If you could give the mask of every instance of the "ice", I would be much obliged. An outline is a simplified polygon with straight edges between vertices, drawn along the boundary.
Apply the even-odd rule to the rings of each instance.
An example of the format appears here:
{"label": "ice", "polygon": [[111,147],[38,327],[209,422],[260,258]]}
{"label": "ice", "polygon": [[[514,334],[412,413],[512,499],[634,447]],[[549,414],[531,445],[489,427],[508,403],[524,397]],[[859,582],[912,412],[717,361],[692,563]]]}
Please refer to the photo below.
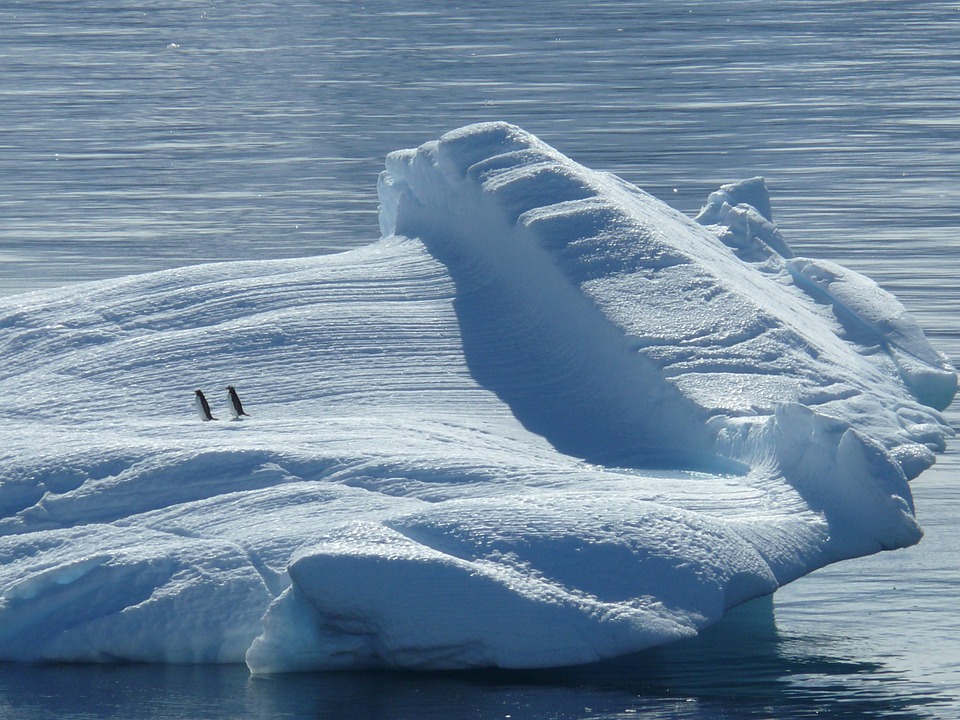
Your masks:
{"label": "ice", "polygon": [[[931,464],[952,433],[939,413],[956,392],[956,374],[894,297],[856,273],[822,261],[795,257],[775,224],[762,178],[723,186],[693,221],[616,177],[584,168],[516,126],[492,123],[464,127],[418,148],[389,154],[379,183],[381,240],[344,254],[295,260],[211,264],[0,299],[2,458],[0,465],[0,660],[244,662],[256,673],[383,666],[416,668],[539,667],[588,662],[691,636],[736,606],[833,561],[916,543],[921,536],[907,482]],[[251,417],[229,423],[226,387],[235,385]],[[200,422],[191,404],[201,387],[220,421]]]}
{"label": "ice", "polygon": [[736,251],[739,257],[753,260],[762,259],[774,253],[785,258],[793,258],[793,253],[774,223],[768,192],[763,178],[756,177],[748,180],[724,185],[717,191],[711,194],[696,220],[703,225],[713,225],[721,240]]}
{"label": "ice", "polygon": [[928,344],[920,327],[894,296],[885,291],[868,278],[827,261],[796,258],[787,261],[786,265],[797,284],[815,294],[819,294],[831,302],[840,321],[851,328],[851,333],[866,332],[873,336],[874,342],[881,344],[896,364],[903,379],[922,402],[942,410],[951,403],[957,388],[957,376],[945,355],[935,350]]}

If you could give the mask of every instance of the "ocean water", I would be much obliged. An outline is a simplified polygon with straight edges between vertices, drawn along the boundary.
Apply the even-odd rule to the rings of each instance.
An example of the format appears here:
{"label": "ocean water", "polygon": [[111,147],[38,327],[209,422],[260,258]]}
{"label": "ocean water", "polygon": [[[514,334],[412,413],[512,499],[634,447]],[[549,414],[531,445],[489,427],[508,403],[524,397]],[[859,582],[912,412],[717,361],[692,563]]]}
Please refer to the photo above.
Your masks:
{"label": "ocean water", "polygon": [[[0,14],[0,295],[214,260],[292,257],[354,248],[378,237],[375,181],[388,151],[418,144],[468,122],[500,118],[519,124],[585,165],[619,174],[687,213],[694,213],[717,184],[755,175],[767,177],[776,221],[798,253],[833,259],[877,280],[907,304],[938,348],[960,361],[960,3],[904,0],[825,0],[461,2],[274,0],[216,4],[161,0],[6,0]],[[914,548],[830,566],[742,609],[699,639],[596,667],[545,672],[430,675],[375,673],[252,678],[239,667],[0,666],[0,718],[11,718],[633,718],[945,718],[960,716],[960,460],[956,445],[912,485],[926,538]],[[957,425],[957,403],[946,414]]]}

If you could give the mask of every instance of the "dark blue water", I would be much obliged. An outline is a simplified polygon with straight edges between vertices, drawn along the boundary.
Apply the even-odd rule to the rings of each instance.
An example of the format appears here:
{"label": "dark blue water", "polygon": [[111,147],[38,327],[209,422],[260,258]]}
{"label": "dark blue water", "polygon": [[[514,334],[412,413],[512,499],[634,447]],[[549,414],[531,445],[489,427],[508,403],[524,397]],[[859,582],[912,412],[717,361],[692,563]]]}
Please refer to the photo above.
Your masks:
{"label": "dark blue water", "polygon": [[[960,3],[910,0],[829,0],[459,3],[268,0],[213,5],[172,0],[5,0],[0,12],[0,294],[214,260],[288,257],[335,251],[367,243],[377,237],[375,180],[387,151],[419,144],[466,122],[501,118],[519,124],[585,165],[617,173],[691,214],[718,184],[762,173],[768,179],[776,219],[798,253],[834,259],[871,276],[906,302],[939,349],[960,360]],[[697,640],[600,667],[570,671],[442,676],[361,674],[250,678],[244,668],[0,666],[0,718],[11,718],[626,718],[953,717],[960,715],[960,457],[954,447],[914,483],[918,514],[927,534],[918,547],[835,565],[796,582]]]}

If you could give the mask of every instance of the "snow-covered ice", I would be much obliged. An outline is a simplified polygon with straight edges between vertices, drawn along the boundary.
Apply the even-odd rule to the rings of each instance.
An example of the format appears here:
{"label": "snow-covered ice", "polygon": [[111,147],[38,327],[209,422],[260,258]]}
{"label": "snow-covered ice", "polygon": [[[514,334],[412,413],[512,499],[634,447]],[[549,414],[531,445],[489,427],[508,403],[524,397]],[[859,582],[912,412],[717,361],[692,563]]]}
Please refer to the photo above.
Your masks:
{"label": "snow-covered ice", "polygon": [[[586,169],[513,125],[490,123],[461,128],[419,148],[391,153],[379,182],[382,239],[362,249],[322,258],[204,265],[0,299],[0,455],[0,660],[246,662],[253,672],[384,666],[419,668],[534,667],[588,662],[691,636],[733,607],[833,561],[913,544],[921,538],[907,481],[930,465],[952,432],[939,413],[956,391],[956,375],[895,298],[861,275],[824,261],[795,257],[774,223],[766,188],[759,177],[719,189],[694,221],[612,175]],[[192,407],[194,389],[203,388],[219,422],[201,422]],[[251,417],[228,421],[227,385],[235,385]]]}

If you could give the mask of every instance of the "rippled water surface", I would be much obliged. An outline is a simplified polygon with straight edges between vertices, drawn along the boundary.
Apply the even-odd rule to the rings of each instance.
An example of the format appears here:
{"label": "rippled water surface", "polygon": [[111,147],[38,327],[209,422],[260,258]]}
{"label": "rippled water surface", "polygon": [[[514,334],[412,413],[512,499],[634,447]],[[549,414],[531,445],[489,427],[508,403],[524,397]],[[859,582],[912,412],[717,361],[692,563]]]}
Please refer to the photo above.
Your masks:
{"label": "rippled water surface", "polygon": [[[904,0],[737,0],[730,2],[466,2],[253,0],[246,2],[5,0],[0,12],[0,295],[211,260],[275,258],[338,251],[377,238],[375,181],[387,151],[419,144],[466,122],[500,118],[515,122],[589,167],[613,171],[690,214],[719,183],[760,174],[767,178],[777,221],[798,252],[833,259],[864,272],[901,297],[940,349],[960,359],[960,3]],[[494,718],[591,718],[956,717],[960,712],[960,459],[955,444],[936,467],[914,482],[918,513],[927,533],[920,546],[828,567],[741,611],[700,640],[588,670],[475,676],[351,675],[250,679],[244,668],[0,667],[0,718]]]}

